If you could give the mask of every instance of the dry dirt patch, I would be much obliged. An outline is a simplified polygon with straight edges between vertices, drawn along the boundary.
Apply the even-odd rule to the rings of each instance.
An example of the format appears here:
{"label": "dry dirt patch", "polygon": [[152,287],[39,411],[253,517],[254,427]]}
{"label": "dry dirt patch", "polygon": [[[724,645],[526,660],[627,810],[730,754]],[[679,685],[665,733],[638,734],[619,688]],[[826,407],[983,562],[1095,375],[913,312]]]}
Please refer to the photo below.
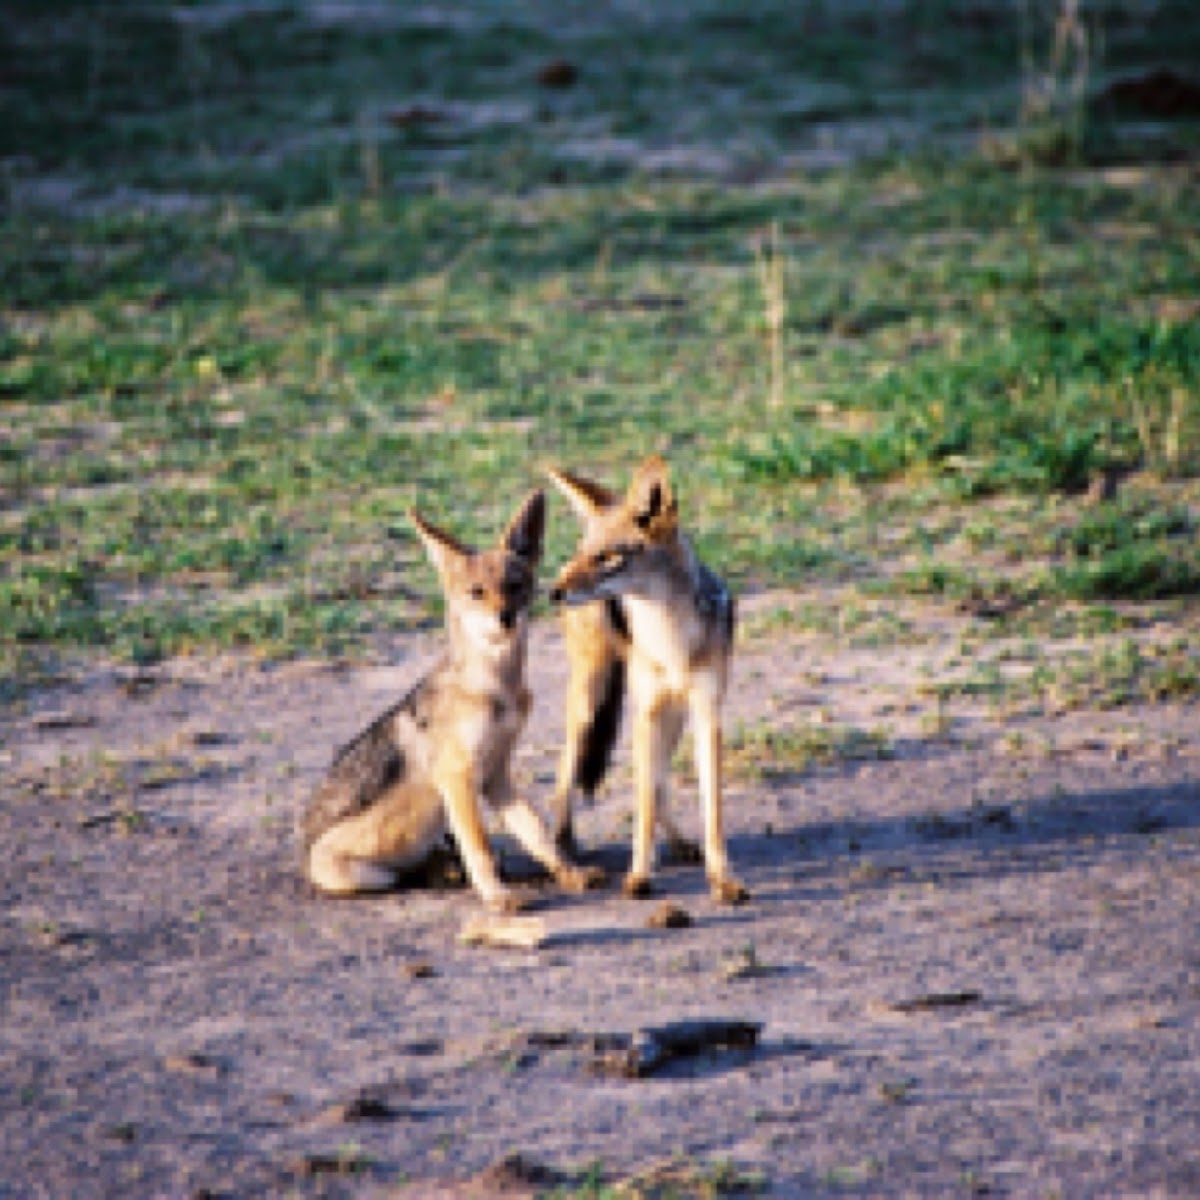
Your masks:
{"label": "dry dirt patch", "polygon": [[[465,890],[429,889],[345,903],[311,896],[296,872],[291,823],[333,749],[402,688],[436,649],[426,637],[397,646],[394,666],[365,668],[207,660],[169,662],[144,673],[100,669],[3,717],[3,915],[0,931],[2,1196],[533,1194],[624,1181],[631,1194],[967,1194],[1194,1194],[1199,1189],[1200,869],[1200,724],[1193,704],[1009,721],[979,708],[935,728],[898,704],[921,655],[936,656],[938,643],[866,654],[808,637],[753,639],[739,660],[729,723],[746,728],[804,716],[860,725],[895,691],[890,712],[907,721],[884,757],[836,759],[800,773],[735,778],[728,797],[732,855],[755,899],[739,910],[713,906],[696,867],[664,868],[659,900],[639,905],[610,889],[578,898],[544,893],[545,943],[533,952],[463,946],[455,935],[477,906]],[[553,625],[536,628],[531,666],[538,702],[517,770],[536,801],[547,799],[561,726],[562,662]],[[753,1024],[753,1043],[710,1046],[632,1077],[596,1068],[608,1050],[645,1045],[646,1031],[687,1020]],[[624,746],[612,786],[581,822],[582,838],[616,874],[627,859],[628,764]],[[684,783],[676,807],[694,829],[695,793]],[[651,920],[664,899],[691,919]]]}

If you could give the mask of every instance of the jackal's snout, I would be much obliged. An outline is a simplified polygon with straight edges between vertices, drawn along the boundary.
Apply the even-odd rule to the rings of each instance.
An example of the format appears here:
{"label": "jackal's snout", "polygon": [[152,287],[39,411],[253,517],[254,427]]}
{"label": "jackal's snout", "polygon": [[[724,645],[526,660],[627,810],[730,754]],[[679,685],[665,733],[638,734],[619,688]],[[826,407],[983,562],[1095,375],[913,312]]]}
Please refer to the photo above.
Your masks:
{"label": "jackal's snout", "polygon": [[587,582],[579,578],[579,573],[576,568],[576,561],[570,561],[559,572],[549,590],[548,595],[550,603],[556,607],[571,603],[575,594],[587,589]]}

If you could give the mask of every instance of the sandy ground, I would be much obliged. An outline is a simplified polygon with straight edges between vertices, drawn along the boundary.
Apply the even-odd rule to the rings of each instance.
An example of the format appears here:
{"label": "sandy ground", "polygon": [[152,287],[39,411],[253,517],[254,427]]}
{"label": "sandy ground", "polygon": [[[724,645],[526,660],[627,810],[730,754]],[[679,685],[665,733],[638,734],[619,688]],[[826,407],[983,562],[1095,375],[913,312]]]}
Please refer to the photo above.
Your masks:
{"label": "sandy ground", "polygon": [[[364,669],[222,660],[168,662],[145,672],[97,668],[0,719],[0,839],[4,847],[0,936],[0,1197],[515,1195],[620,1183],[630,1195],[717,1195],[740,1187],[777,1195],[1200,1195],[1200,722],[1195,704],[1014,720],[964,708],[934,726],[912,701],[912,682],[938,645],[852,651],[801,636],[751,641],[738,660],[730,728],[809,719],[868,727],[875,713],[889,713],[892,755],[731,784],[727,800],[732,858],[754,895],[745,908],[714,906],[697,867],[665,866],[657,900],[627,901],[615,887],[577,898],[543,887],[547,943],[534,952],[460,946],[456,933],[478,907],[469,891],[431,888],[345,902],[314,897],[298,878],[292,822],[334,748],[398,693],[434,655],[436,639],[423,635],[396,647],[393,666]],[[758,1045],[680,1060],[640,1079],[598,1070],[596,1034],[626,1034],[686,1017],[761,1022]],[[561,725],[563,670],[555,626],[536,626],[530,672],[539,703],[520,751],[518,777],[539,804],[548,798]],[[618,877],[627,857],[628,736],[609,787],[581,822],[582,839]],[[663,898],[692,916],[687,929],[646,927]],[[695,831],[695,792],[684,778],[675,811]],[[505,846],[514,875],[530,867]]]}

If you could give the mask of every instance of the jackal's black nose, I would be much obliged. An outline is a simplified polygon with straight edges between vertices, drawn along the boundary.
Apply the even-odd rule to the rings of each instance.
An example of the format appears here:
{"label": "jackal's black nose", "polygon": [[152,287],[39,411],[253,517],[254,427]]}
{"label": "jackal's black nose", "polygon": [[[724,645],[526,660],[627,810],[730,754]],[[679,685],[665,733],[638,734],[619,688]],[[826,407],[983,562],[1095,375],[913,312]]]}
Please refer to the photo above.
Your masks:
{"label": "jackal's black nose", "polygon": [[560,604],[563,600],[564,596],[564,592],[561,587],[555,586],[549,590],[548,596],[550,603],[554,605]]}
{"label": "jackal's black nose", "polygon": [[503,629],[510,630],[514,627],[518,614],[517,610],[513,609],[503,609],[498,616]]}

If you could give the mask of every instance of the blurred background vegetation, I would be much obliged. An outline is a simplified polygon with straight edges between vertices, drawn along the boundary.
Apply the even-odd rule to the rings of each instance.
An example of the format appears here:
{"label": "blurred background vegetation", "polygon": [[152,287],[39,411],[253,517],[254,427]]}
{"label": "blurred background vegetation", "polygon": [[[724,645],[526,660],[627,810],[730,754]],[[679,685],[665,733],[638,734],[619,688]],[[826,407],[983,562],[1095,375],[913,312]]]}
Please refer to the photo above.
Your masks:
{"label": "blurred background vegetation", "polygon": [[[76,3],[48,0],[0,9],[0,666],[12,692],[95,650],[136,662],[229,646],[271,654],[386,654],[389,634],[430,621],[440,601],[403,516],[412,503],[471,539],[487,538],[548,461],[619,483],[641,453],[668,454],[701,550],[743,590],[844,581],[878,592],[955,599],[1033,628],[1065,610],[1155,603],[1188,620],[1200,582],[1196,532],[1200,430],[1200,30],[1192,0],[1007,0],[542,2]],[[554,509],[550,561],[574,540],[572,519]]]}

